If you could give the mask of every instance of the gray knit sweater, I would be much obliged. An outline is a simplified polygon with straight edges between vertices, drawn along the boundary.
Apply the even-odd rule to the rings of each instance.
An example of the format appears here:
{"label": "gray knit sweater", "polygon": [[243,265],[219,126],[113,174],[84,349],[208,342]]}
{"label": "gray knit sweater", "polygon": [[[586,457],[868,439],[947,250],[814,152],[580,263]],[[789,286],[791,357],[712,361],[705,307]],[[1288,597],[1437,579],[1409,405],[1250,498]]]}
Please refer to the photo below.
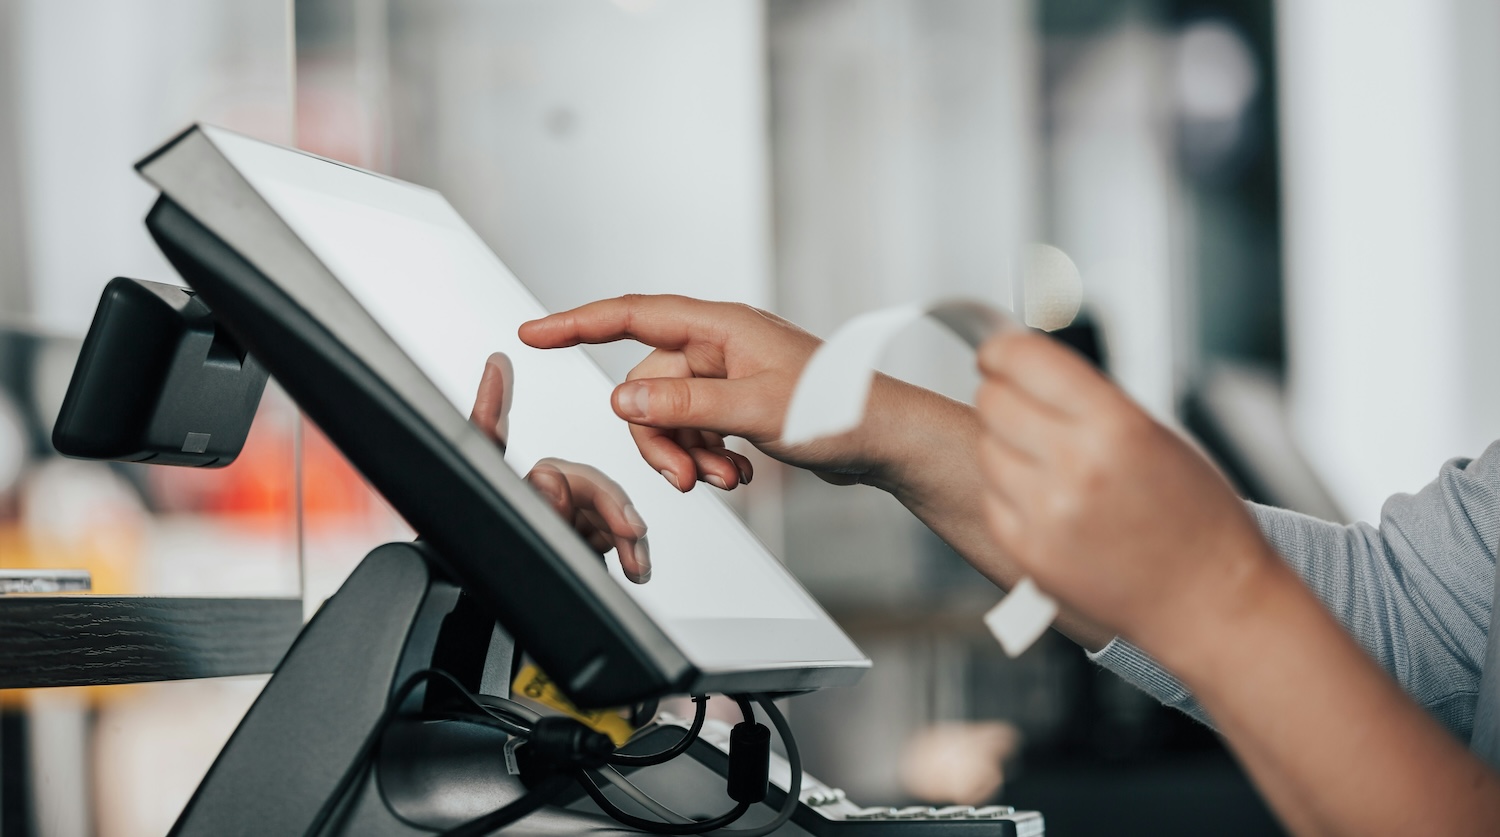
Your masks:
{"label": "gray knit sweater", "polygon": [[[1500,672],[1492,672],[1481,687],[1492,611],[1496,597],[1496,557],[1500,542],[1500,442],[1495,442],[1477,460],[1455,459],[1445,464],[1434,481],[1415,494],[1396,494],[1385,503],[1378,526],[1362,523],[1344,527],[1288,511],[1258,506],[1250,508],[1266,538],[1377,662],[1391,674],[1412,697],[1463,740],[1469,740],[1475,728],[1476,708],[1482,703],[1483,728],[1500,710]],[[1129,642],[1117,639],[1090,657],[1165,703],[1211,724],[1200,705],[1178,680]],[[1475,735],[1475,749],[1496,762],[1495,743],[1483,747]],[[1479,730],[1485,737],[1498,738],[1500,730]],[[1500,657],[1499,641],[1491,656]]]}

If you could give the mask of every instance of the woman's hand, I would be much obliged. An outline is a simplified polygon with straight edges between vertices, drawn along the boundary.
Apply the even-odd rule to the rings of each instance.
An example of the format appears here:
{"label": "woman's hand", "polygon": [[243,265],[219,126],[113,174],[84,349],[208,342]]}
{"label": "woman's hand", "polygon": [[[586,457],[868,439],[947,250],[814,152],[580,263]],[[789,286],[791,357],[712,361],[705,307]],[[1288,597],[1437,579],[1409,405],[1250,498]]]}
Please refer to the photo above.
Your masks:
{"label": "woman's hand", "polygon": [[751,462],[724,446],[725,436],[741,436],[780,461],[812,470],[832,482],[849,483],[860,479],[875,466],[869,432],[856,431],[837,438],[791,448],[779,443],[785,413],[800,372],[821,341],[809,333],[772,314],[741,304],[702,301],[684,297],[634,295],[599,301],[524,324],[518,334],[525,343],[542,349],[634,339],[655,349],[612,394],[612,409],[627,422],[642,456],[681,492],[689,490],[700,480],[726,490],[753,479]]}
{"label": "woman's hand", "polygon": [[[549,457],[538,461],[525,478],[596,552],[603,555],[614,549],[626,577],[637,584],[650,580],[651,566],[646,525],[622,487],[592,466]],[[508,415],[512,401],[514,373],[511,361],[502,353],[494,353],[486,361],[470,421],[504,451],[508,438]]]}
{"label": "woman's hand", "polygon": [[993,537],[1044,589],[1079,611],[1160,654],[1187,640],[1197,617],[1242,599],[1248,582],[1277,561],[1239,499],[1214,467],[1172,431],[1158,424],[1072,350],[1039,333],[1007,332],[984,343],[978,355],[984,378],[976,401],[984,429],[978,452],[986,484],[985,513]]}
{"label": "woman's hand", "polygon": [[[701,480],[728,488],[751,479],[750,465],[722,447],[723,436],[735,435],[747,439],[768,455],[839,484],[866,483],[888,491],[983,574],[1004,589],[1024,575],[985,525],[985,484],[977,452],[982,425],[974,408],[933,392],[877,374],[862,424],[850,433],[791,448],[779,442],[786,411],[802,369],[822,341],[779,317],[747,306],[680,297],[636,295],[599,301],[524,324],[518,336],[531,347],[552,348],[634,339],[655,349],[611,395],[613,410],[628,423],[643,457],[681,491]],[[1066,610],[1057,627],[1091,650],[1103,647],[1115,633]]]}

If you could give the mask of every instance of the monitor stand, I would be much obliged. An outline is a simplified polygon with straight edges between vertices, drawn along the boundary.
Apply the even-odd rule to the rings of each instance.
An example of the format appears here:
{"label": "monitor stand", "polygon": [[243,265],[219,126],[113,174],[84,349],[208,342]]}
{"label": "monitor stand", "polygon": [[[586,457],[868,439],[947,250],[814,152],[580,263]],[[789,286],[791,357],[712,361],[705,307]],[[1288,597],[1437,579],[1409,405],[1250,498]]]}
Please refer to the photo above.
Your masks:
{"label": "monitor stand", "polygon": [[[474,599],[432,572],[432,549],[419,541],[384,545],[372,551],[304,628],[216,760],[169,834],[173,837],[218,837],[225,834],[305,835],[384,712],[390,696],[416,671],[436,667],[453,675],[471,691],[508,697],[515,650],[512,640]],[[499,808],[526,791],[504,767],[504,733],[470,723],[413,720],[393,723],[323,833],[377,837],[428,837]],[[1030,837],[1044,833],[1040,815],[999,806],[977,809],[863,809],[807,774],[794,819],[775,832],[776,837],[920,837],[963,834]],[[631,779],[668,806],[693,817],[709,817],[731,806],[725,793],[729,728],[711,723],[683,757],[632,773]],[[504,829],[506,837],[640,835],[603,815],[590,799],[571,793]],[[773,755],[770,796],[745,816],[742,826],[770,821],[785,798],[790,766]],[[641,754],[663,750],[680,739],[686,725],[667,721],[645,731],[627,749]],[[432,708],[424,686],[417,686],[404,709]],[[619,806],[641,817],[650,814],[608,790]],[[432,699],[448,697],[440,688]]]}
{"label": "monitor stand", "polygon": [[[384,545],[372,551],[305,627],[210,769],[170,833],[174,837],[210,837],[238,833],[304,835],[358,753],[394,690],[413,672],[433,666],[452,673],[469,689],[507,697],[514,645],[473,600],[431,571],[430,547],[418,542]],[[436,722],[392,725],[377,752],[377,768],[365,770],[325,833],[371,835],[431,835],[499,807],[524,792],[517,778],[506,773],[501,754],[504,733],[471,724]],[[507,835],[631,834],[603,816],[549,807],[504,830]],[[427,698],[420,685],[409,702],[414,710]]]}

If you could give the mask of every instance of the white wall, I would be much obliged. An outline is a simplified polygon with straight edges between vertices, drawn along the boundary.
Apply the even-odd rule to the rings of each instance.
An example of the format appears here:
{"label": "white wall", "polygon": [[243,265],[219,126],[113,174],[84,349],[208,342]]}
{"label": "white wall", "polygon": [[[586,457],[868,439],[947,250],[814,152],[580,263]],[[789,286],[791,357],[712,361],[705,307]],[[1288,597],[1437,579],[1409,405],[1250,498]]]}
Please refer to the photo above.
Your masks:
{"label": "white wall", "polygon": [[[1014,259],[1033,231],[1038,70],[1030,4],[1019,0],[781,0],[770,5],[778,311],[825,336],[851,316],[877,307],[961,294],[1009,304]],[[869,488],[833,488],[805,473],[792,473],[786,487],[787,562],[826,604],[864,615],[923,607],[933,578],[952,567],[983,596],[984,583],[945,548],[890,496]],[[858,639],[877,666],[856,690],[831,690],[797,700],[795,720],[805,755],[816,772],[863,800],[892,800],[906,795],[897,770],[908,735],[928,722],[963,718],[967,696],[958,655],[937,653],[930,640],[891,641],[878,635]],[[917,326],[886,357],[885,370],[969,400],[978,382],[971,352],[938,329]]]}
{"label": "white wall", "polygon": [[[772,6],[772,57],[779,313],[825,336],[852,316],[878,307],[946,296],[972,296],[1008,305],[1014,261],[1033,231],[1036,60],[1029,6],[1023,2],[888,0],[789,1]],[[792,563],[815,590],[825,586],[848,595],[907,599],[927,534],[888,496],[871,491],[834,491],[808,475],[796,475],[787,491]],[[978,383],[971,352],[936,327],[915,327],[881,364],[886,371],[969,401]]]}
{"label": "white wall", "polygon": [[[440,4],[396,2],[392,26],[392,172],[441,190],[519,276],[553,310],[627,292],[678,293],[770,305],[770,232],[763,10],[758,0],[619,0],[509,0],[502,2],[467,0]],[[597,352],[611,372],[621,377],[642,352],[621,347]]]}
{"label": "white wall", "polygon": [[1170,40],[1142,24],[1129,22],[1095,40],[1059,74],[1052,104],[1052,141],[1049,148],[1051,225],[1055,243],[1072,256],[1083,276],[1085,303],[1100,323],[1110,373],[1140,404],[1161,420],[1175,422],[1177,389],[1185,361],[1184,346],[1192,329],[1191,310],[1178,262],[1184,234],[1175,228],[1185,222],[1168,120]]}
{"label": "white wall", "polygon": [[1500,142],[1500,5],[1462,0],[1376,0],[1358,5],[1297,0],[1277,4],[1284,177],[1289,374],[1294,426],[1303,449],[1338,501],[1357,519],[1373,519],[1388,494],[1419,489],[1448,457],[1477,455],[1500,431],[1500,257],[1500,165],[1495,158]]}
{"label": "white wall", "polygon": [[132,163],[198,118],[279,142],[292,141],[292,71],[288,5],[281,3],[205,3],[200,0],[143,0],[139,2],[12,0],[14,115],[20,171],[20,197],[33,324],[45,330],[81,336],[88,328],[100,288],[115,275],[170,282],[178,281],[141,224],[155,194],[133,171]]}

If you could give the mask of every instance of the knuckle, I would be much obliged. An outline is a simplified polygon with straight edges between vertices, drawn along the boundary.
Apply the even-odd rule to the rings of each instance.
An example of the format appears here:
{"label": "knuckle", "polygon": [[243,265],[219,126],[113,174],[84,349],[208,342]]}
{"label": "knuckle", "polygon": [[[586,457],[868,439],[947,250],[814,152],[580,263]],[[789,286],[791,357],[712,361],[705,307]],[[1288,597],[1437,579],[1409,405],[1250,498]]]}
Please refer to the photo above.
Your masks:
{"label": "knuckle", "polygon": [[627,333],[633,332],[637,324],[647,313],[647,309],[651,300],[649,295],[638,293],[628,293],[619,298],[622,303],[622,317],[624,329]]}
{"label": "knuckle", "polygon": [[980,346],[978,352],[978,359],[980,368],[989,372],[997,372],[1003,370],[1007,356],[1007,338],[1011,335],[1002,331],[986,339]]}
{"label": "knuckle", "polygon": [[1070,471],[1070,482],[1081,491],[1096,491],[1105,484],[1109,474],[1115,466],[1115,461],[1122,451],[1122,446],[1111,434],[1103,432],[1093,432],[1087,436]]}
{"label": "knuckle", "polygon": [[1083,505],[1079,492],[1074,486],[1066,484],[1052,486],[1044,492],[1041,498],[1041,511],[1045,520],[1055,527],[1067,527],[1079,522]]}
{"label": "knuckle", "polygon": [[1012,331],[1002,336],[1007,340],[1006,351],[1014,362],[1022,364],[1033,364],[1041,361],[1048,351],[1051,345],[1050,339],[1039,333],[1028,331]]}
{"label": "knuckle", "polygon": [[1035,362],[1038,349],[1041,344],[1037,335],[1029,332],[1016,330],[1004,330],[987,340],[981,347],[981,366],[988,371],[1001,373],[1024,367]]}
{"label": "knuckle", "polygon": [[693,402],[691,389],[685,382],[678,380],[668,381],[661,389],[660,408],[665,415],[675,418],[681,418],[689,416],[692,412]]}

